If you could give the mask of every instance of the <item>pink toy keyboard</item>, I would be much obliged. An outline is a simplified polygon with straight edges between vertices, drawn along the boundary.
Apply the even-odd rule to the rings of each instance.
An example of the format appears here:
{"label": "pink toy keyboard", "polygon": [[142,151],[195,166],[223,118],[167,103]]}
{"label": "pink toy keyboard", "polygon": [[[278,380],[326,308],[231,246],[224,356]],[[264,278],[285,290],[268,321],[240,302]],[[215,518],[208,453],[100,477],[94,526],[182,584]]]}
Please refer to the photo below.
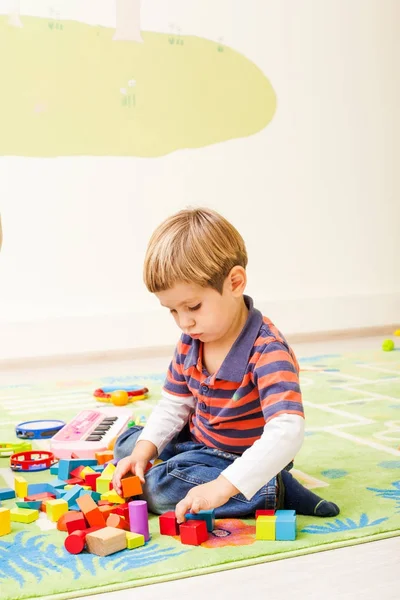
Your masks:
{"label": "pink toy keyboard", "polygon": [[82,411],[69,423],[62,428],[50,441],[51,446],[51,450],[57,458],[71,458],[73,453],[77,458],[94,458],[95,453],[107,450],[111,442],[124,431],[127,427],[128,422],[132,419],[132,412],[130,409],[118,408],[114,407],[104,407],[94,410],[87,409]]}

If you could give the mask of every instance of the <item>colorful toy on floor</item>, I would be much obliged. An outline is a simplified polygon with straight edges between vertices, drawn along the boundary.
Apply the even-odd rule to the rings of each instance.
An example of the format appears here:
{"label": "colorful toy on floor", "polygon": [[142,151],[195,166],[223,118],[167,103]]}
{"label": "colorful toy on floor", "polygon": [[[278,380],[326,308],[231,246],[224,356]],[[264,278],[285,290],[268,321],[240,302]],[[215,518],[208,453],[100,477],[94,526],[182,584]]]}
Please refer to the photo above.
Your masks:
{"label": "colorful toy on floor", "polygon": [[180,535],[181,543],[188,545],[199,545],[208,539],[208,532],[213,531],[215,523],[215,510],[203,510],[195,514],[189,513],[185,515],[186,521],[179,525],[176,518],[174,510],[165,513],[159,517],[160,534],[164,535],[169,535],[173,536]]}
{"label": "colorful toy on floor", "polygon": [[10,458],[10,466],[13,471],[39,471],[49,469],[55,461],[53,453],[45,451],[35,450],[37,451],[30,451],[13,454]]}
{"label": "colorful toy on floor", "polygon": [[387,351],[393,351],[395,347],[395,345],[392,339],[385,339],[382,344],[382,350]]}
{"label": "colorful toy on floor", "polygon": [[100,402],[112,403],[117,406],[124,406],[128,404],[140,400],[145,400],[148,396],[148,388],[134,385],[126,386],[108,386],[95,390],[94,395],[95,399]]}
{"label": "colorful toy on floor", "polygon": [[256,540],[285,541],[292,541],[296,539],[296,514],[294,510],[278,510],[273,514],[259,514],[256,518]]}
{"label": "colorful toy on floor", "polygon": [[32,449],[32,444],[29,442],[21,442],[19,443],[0,443],[0,458],[8,457],[14,454],[29,451]]}
{"label": "colorful toy on floor", "polygon": [[103,407],[93,410],[83,410],[69,423],[52,438],[50,443],[52,451],[57,458],[70,458],[73,453],[76,457],[95,458],[96,454],[112,449],[114,441],[127,427],[128,422],[131,420],[132,414],[130,409],[107,407]]}
{"label": "colorful toy on floor", "polygon": [[36,420],[19,423],[16,427],[15,432],[16,436],[22,439],[48,439],[52,437],[66,425],[65,421],[57,420]]}
{"label": "colorful toy on floor", "polygon": [[[76,458],[74,459],[61,459],[53,473],[59,478],[43,483],[29,483],[21,476],[15,475],[15,490],[22,499],[10,507],[0,507],[0,537],[12,533],[12,522],[27,524],[32,523],[39,518],[40,511],[45,512],[49,520],[57,524],[57,529],[67,534],[63,545],[70,553],[77,554],[85,549],[100,556],[105,556],[121,550],[138,548],[150,539],[148,523],[147,502],[131,500],[127,502],[113,490],[111,481],[116,467],[113,463],[98,465],[96,459]],[[135,497],[141,490],[140,480],[135,476],[125,478],[124,493],[128,498]],[[101,478],[107,485],[107,501],[101,499],[100,493],[92,490]],[[7,501],[15,498],[16,492],[10,488],[0,489],[0,498]],[[74,483],[69,486],[68,481]]]}

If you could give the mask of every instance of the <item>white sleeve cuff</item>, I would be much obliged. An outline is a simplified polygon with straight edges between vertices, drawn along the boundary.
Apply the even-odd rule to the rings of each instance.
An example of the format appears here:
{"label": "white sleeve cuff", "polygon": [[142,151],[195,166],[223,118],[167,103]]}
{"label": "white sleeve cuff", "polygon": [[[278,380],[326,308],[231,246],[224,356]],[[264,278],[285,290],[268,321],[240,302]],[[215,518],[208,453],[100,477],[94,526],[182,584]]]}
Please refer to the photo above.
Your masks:
{"label": "white sleeve cuff", "polygon": [[229,466],[221,474],[249,500],[253,497],[255,493],[290,463],[300,449],[304,439],[304,417],[285,413],[274,418],[265,425],[261,438],[257,441]]}

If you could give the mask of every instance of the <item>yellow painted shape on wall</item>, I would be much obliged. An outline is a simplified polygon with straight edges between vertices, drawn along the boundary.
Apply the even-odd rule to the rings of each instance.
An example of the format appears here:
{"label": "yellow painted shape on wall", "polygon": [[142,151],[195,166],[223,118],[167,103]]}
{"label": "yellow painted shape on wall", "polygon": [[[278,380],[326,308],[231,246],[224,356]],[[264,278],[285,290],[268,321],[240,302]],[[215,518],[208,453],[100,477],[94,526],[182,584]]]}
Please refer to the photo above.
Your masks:
{"label": "yellow painted shape on wall", "polygon": [[51,28],[49,19],[23,16],[23,28],[9,27],[6,16],[0,16],[0,56],[10,58],[2,61],[1,72],[0,155],[34,156],[91,155],[156,157],[184,148],[197,148],[236,138],[249,136],[263,129],[272,120],[276,107],[276,95],[269,80],[252,61],[230,48],[209,40],[193,36],[181,36],[182,44],[170,43],[170,34],[142,32],[144,43],[113,41],[114,29],[63,20],[63,30]]}

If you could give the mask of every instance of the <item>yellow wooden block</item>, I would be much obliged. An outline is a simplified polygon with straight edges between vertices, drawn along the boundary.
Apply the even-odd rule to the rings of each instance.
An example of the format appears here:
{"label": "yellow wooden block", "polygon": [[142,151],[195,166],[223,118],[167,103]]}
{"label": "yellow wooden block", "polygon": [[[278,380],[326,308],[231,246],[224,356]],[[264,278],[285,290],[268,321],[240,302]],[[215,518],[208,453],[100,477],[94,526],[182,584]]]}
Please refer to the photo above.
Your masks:
{"label": "yellow wooden block", "polygon": [[15,476],[14,477],[14,487],[16,494],[17,497],[22,498],[28,496],[28,483],[24,477],[17,475]]}
{"label": "yellow wooden block", "polygon": [[111,490],[101,495],[101,500],[105,500],[109,502],[119,504],[123,504],[125,503],[125,499],[118,495],[115,491],[116,490]]}
{"label": "yellow wooden block", "polygon": [[63,490],[69,490],[73,488],[75,486],[71,484],[68,484],[64,486]]}
{"label": "yellow wooden block", "polygon": [[16,508],[12,508],[10,512],[11,521],[23,523],[27,524],[31,523],[35,521],[39,518],[39,511],[32,509]]}
{"label": "yellow wooden block", "polygon": [[11,526],[10,509],[4,507],[0,507],[0,536],[8,535],[11,531]]}
{"label": "yellow wooden block", "polygon": [[126,532],[127,544],[127,548],[129,549],[133,549],[144,545],[145,544],[145,540],[143,535],[127,531]]}
{"label": "yellow wooden block", "polygon": [[109,493],[110,489],[110,479],[105,479],[101,476],[96,479],[96,491],[101,494]]}
{"label": "yellow wooden block", "polygon": [[83,479],[85,479],[86,474],[95,473],[97,472],[90,467],[91,466],[87,466],[83,468],[80,473],[80,477]]}
{"label": "yellow wooden block", "polygon": [[116,467],[113,463],[109,463],[102,472],[101,474],[101,478],[111,480],[113,476],[116,469]]}
{"label": "yellow wooden block", "polygon": [[56,499],[52,500],[48,500],[45,505],[46,507],[46,513],[49,518],[52,522],[58,522],[59,518],[69,510],[68,502],[62,499]]}
{"label": "yellow wooden block", "polygon": [[256,523],[256,540],[267,540],[274,541],[276,538],[276,516],[261,515],[257,518]]}

